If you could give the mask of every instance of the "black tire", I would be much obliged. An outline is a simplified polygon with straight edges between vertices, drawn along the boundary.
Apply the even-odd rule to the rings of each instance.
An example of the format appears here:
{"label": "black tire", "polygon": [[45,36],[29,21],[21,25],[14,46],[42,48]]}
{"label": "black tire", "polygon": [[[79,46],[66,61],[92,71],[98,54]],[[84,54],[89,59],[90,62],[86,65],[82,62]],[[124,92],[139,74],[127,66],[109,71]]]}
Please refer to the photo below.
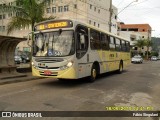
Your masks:
{"label": "black tire", "polygon": [[120,62],[118,72],[120,75],[123,71],[123,64],[124,63]]}
{"label": "black tire", "polygon": [[98,72],[95,64],[93,64],[91,70],[91,76],[89,78],[89,82],[94,82],[95,81],[98,74]]}

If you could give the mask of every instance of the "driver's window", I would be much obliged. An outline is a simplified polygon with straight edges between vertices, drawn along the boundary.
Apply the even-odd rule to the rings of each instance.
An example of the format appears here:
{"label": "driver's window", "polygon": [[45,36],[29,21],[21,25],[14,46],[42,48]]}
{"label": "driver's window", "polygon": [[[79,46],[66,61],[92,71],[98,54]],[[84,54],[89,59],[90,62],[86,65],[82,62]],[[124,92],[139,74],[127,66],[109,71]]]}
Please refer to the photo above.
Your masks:
{"label": "driver's window", "polygon": [[82,26],[78,26],[76,30],[77,42],[76,47],[77,45],[77,58],[80,58],[84,56],[88,49],[88,29],[86,27]]}
{"label": "driver's window", "polygon": [[85,37],[86,36],[81,33],[79,33],[78,37],[79,35],[78,40],[78,44],[79,42],[78,46],[78,50],[82,50],[86,48],[85,44],[86,45]]}

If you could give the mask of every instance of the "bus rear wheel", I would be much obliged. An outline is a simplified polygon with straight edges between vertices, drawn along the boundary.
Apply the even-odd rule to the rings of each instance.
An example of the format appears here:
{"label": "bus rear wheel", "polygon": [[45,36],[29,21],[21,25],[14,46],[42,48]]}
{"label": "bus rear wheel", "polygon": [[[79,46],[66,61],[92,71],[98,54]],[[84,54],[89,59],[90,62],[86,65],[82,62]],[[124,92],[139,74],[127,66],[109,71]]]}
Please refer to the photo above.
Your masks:
{"label": "bus rear wheel", "polygon": [[92,68],[91,69],[91,76],[89,78],[89,82],[94,82],[97,76],[97,72],[98,72],[95,65],[93,64]]}

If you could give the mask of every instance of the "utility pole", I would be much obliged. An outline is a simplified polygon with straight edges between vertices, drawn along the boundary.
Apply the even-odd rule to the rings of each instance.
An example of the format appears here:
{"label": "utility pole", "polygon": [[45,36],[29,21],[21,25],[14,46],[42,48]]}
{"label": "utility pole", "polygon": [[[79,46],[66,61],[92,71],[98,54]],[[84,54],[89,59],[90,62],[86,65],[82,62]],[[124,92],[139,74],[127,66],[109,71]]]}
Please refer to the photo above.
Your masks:
{"label": "utility pole", "polygon": [[109,13],[110,11],[109,24],[109,32],[111,32],[112,22],[112,11],[113,13],[112,8],[112,0],[110,0],[110,6]]}

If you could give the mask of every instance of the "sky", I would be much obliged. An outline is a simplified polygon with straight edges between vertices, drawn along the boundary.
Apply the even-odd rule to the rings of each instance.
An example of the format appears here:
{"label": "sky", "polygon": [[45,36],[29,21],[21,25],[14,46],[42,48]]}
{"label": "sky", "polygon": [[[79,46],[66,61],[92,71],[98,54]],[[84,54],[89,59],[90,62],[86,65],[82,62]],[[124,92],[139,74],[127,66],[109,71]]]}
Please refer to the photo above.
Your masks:
{"label": "sky", "polygon": [[126,24],[149,24],[152,28],[152,37],[160,37],[160,0],[139,0],[136,2],[135,2],[136,0],[112,0],[113,5],[117,7],[118,8],[118,12],[121,12],[119,13],[118,14],[118,21],[123,22]]}

